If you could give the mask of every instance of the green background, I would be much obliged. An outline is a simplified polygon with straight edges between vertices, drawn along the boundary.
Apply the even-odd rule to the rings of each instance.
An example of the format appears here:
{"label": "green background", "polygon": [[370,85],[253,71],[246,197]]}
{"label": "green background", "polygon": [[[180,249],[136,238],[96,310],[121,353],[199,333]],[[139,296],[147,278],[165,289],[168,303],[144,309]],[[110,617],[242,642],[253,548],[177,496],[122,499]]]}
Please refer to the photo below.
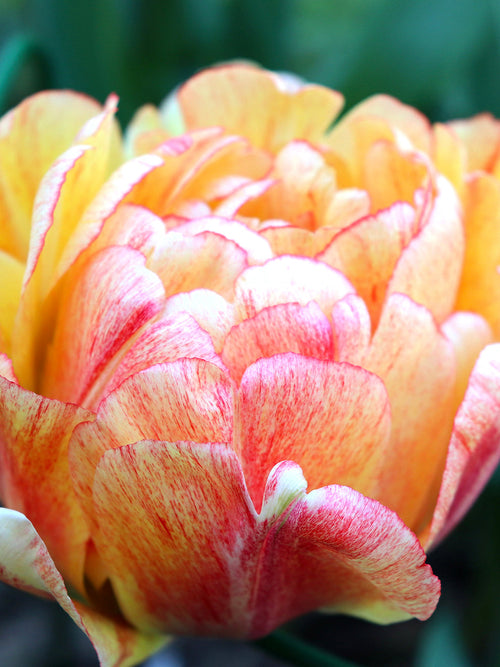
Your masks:
{"label": "green background", "polygon": [[[81,90],[103,101],[112,90],[120,95],[120,120],[125,124],[138,106],[149,101],[158,104],[171,89],[205,65],[236,58],[249,58],[271,69],[292,71],[306,79],[331,86],[343,92],[349,107],[372,93],[385,92],[419,108],[435,121],[472,115],[487,110],[500,117],[500,2],[475,0],[345,0],[27,0],[22,2],[0,0],[0,113],[31,93],[46,87],[63,87]],[[429,557],[444,586],[438,610],[426,624],[415,621],[384,628],[349,619],[312,615],[292,625],[295,632],[318,645],[364,665],[426,667],[496,667],[500,662],[500,480],[498,473],[466,519],[450,538]],[[0,592],[0,663],[14,667],[83,667],[97,664],[92,652],[57,607],[3,587]],[[259,667],[284,664],[266,659],[258,650],[226,642],[206,642],[182,640],[153,665],[245,665]]]}

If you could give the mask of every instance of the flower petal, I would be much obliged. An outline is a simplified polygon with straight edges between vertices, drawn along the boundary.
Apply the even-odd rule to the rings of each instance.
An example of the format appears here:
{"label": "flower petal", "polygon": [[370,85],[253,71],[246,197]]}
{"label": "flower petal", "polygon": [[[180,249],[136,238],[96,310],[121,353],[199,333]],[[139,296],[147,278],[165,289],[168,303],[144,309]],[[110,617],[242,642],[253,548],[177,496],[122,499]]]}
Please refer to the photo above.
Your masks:
{"label": "flower petal", "polygon": [[500,336],[500,310],[498,306],[500,299],[500,246],[498,239],[500,224],[500,181],[488,174],[477,174],[471,176],[467,184],[465,208],[466,212],[465,225],[466,247],[462,278],[458,294],[456,308],[462,310],[470,310],[483,316],[492,327],[497,340]]}
{"label": "flower petal", "polygon": [[68,595],[64,582],[43,542],[28,519],[20,513],[9,509],[0,508],[0,576],[1,580],[17,588],[46,597],[53,597],[78,625],[89,637],[98,655],[101,667],[132,667],[159,649],[166,640],[164,636],[142,634],[123,622],[112,620],[81,603],[72,601]]}
{"label": "flower petal", "polygon": [[139,253],[126,247],[111,247],[97,253],[79,265],[75,265],[60,302],[53,340],[43,375],[42,393],[47,396],[88,406],[92,405],[98,400],[111,373],[122,355],[143,326],[159,312],[164,300],[163,286],[155,274],[144,268],[144,257]]}
{"label": "flower petal", "polygon": [[396,267],[388,288],[388,293],[398,292],[406,294],[415,302],[423,305],[431,311],[438,322],[442,322],[454,308],[464,260],[465,244],[461,206],[455,191],[445,178],[437,177],[438,192],[428,218],[417,234],[403,251]]}
{"label": "flower petal", "polygon": [[7,354],[11,354],[11,342],[15,319],[19,307],[24,271],[24,264],[7,253],[0,250],[0,274],[2,277],[0,284],[0,349]]}
{"label": "flower petal", "polygon": [[392,418],[391,446],[386,452],[380,492],[375,498],[395,511],[417,534],[428,522],[436,502],[453,423],[456,375],[454,350],[450,342],[441,334],[429,312],[423,307],[416,304],[405,295],[393,294],[387,300],[362,366],[377,375],[383,380],[390,399]]}
{"label": "flower petal", "polygon": [[1,492],[2,501],[9,507],[23,512],[32,522],[48,546],[50,552],[64,575],[77,589],[82,590],[83,580],[83,562],[88,530],[81,510],[71,484],[67,456],[68,442],[75,426],[81,422],[94,419],[94,415],[79,407],[44,398],[22,388],[4,378],[0,378],[0,424]]}
{"label": "flower petal", "polygon": [[94,499],[98,523],[97,544],[100,554],[109,567],[119,602],[130,620],[144,629],[213,636],[252,637],[263,636],[290,618],[323,605],[381,622],[415,616],[426,619],[433,611],[439,595],[439,582],[432,574],[419,543],[393,512],[349,488],[334,486],[304,495],[306,483],[296,465],[283,462],[272,471],[267,485],[265,506],[258,517],[249,499],[235,452],[223,446],[186,443],[164,443],[147,441],[106,452],[98,466],[94,488]]}
{"label": "flower petal", "polygon": [[390,435],[390,410],[386,391],[380,379],[361,368],[345,363],[328,362],[288,353],[257,361],[245,371],[241,382],[239,412],[237,419],[239,430],[235,447],[240,456],[250,494],[256,507],[260,507],[267,477],[274,464],[287,459],[295,461],[302,467],[311,489],[334,483],[346,484],[372,496],[378,491],[380,466],[384,462]]}
{"label": "flower petal", "polygon": [[354,292],[354,288],[342,274],[320,262],[308,258],[288,256],[283,256],[272,260],[261,266],[251,267],[243,272],[236,284],[235,295],[235,304],[237,317],[242,320],[252,317],[264,308],[284,303],[297,303],[305,305],[314,299],[328,318],[330,318],[333,305],[347,294]]}
{"label": "flower petal", "polygon": [[403,250],[409,243],[418,230],[418,222],[413,208],[407,203],[399,202],[375,215],[358,221],[341,231],[317,258],[330,266],[343,272],[349,279],[365,302],[374,323],[378,321],[389,281]]}
{"label": "flower petal", "polygon": [[[286,85],[286,79],[250,65],[234,64],[209,69],[193,77],[178,90],[177,98],[185,126],[189,130],[202,127],[221,126],[229,133],[234,133],[247,137],[252,144],[275,152],[290,140],[299,139],[318,141],[339,112],[344,101],[340,94],[320,86],[308,85],[291,87]],[[248,113],[250,107],[253,113]]]}
{"label": "flower petal", "polygon": [[234,307],[221,296],[215,292],[202,288],[174,295],[167,300],[165,306],[165,314],[171,314],[184,311],[190,314],[204,330],[210,334],[216,351],[220,353],[227,334],[235,322]]}
{"label": "flower petal", "polygon": [[74,485],[81,503],[89,518],[94,514],[91,505],[93,479],[98,461],[105,451],[144,439],[211,441],[232,443],[233,389],[228,375],[218,367],[199,359],[183,359],[166,364],[160,364],[130,377],[103,400],[99,407],[96,422],[84,424],[74,432],[69,448],[70,467]]}
{"label": "flower petal", "polygon": [[262,357],[270,357],[279,353],[292,352],[320,359],[333,359],[333,342],[331,324],[315,302],[310,302],[304,307],[297,304],[282,304],[266,308],[253,317],[232,328],[226,339],[221,356],[224,363],[231,371],[233,377],[238,383],[246,368]]}
{"label": "flower petal", "polygon": [[0,122],[0,247],[23,261],[27,258],[33,205],[40,182],[54,160],[70,147],[84,123],[101,110],[100,105],[92,99],[76,93],[65,91],[47,91],[30,97],[3,117]]}
{"label": "flower petal", "polygon": [[460,520],[475,500],[490,477],[500,459],[500,344],[494,344],[487,347],[483,350],[472,372],[464,400],[456,416],[440,493],[431,526],[425,535],[426,548],[442,539]]}

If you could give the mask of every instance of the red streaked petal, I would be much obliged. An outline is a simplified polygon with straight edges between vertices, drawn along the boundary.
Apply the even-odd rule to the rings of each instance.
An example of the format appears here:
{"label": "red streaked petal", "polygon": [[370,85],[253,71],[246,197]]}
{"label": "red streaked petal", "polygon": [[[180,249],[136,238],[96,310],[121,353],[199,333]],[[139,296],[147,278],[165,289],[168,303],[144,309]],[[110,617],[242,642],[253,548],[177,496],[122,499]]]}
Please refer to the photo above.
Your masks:
{"label": "red streaked petal", "polygon": [[111,372],[118,361],[117,355],[125,351],[141,328],[158,313],[163,303],[164,293],[160,280],[155,274],[144,268],[144,256],[128,247],[116,246],[101,251],[75,266],[59,305],[59,317],[55,326],[54,337],[43,375],[42,393],[47,396],[86,405],[92,405],[97,401]]}
{"label": "red streaked petal", "polygon": [[266,308],[253,317],[232,328],[226,339],[221,355],[223,361],[231,371],[234,379],[239,382],[246,368],[262,357],[270,357],[278,353],[293,352],[319,359],[333,359],[333,348],[332,331],[330,323],[317,304],[311,302],[303,307],[297,304],[282,304]]}
{"label": "red streaked petal", "polygon": [[113,373],[110,383],[106,388],[106,392],[112,391],[130,376],[157,364],[170,362],[183,358],[196,358],[205,360],[222,367],[221,359],[216,355],[210,335],[201,328],[193,317],[186,312],[181,311],[165,317],[148,326],[125,354],[119,365]]}
{"label": "red streaked petal", "polygon": [[182,359],[174,362],[157,365],[130,377],[102,401],[99,407],[95,424],[84,424],[75,430],[69,446],[70,467],[74,485],[81,503],[88,515],[92,516],[91,500],[93,479],[97,463],[105,451],[144,439],[212,441],[231,443],[233,427],[233,387],[228,375],[217,366],[199,359]]}
{"label": "red streaked petal", "polygon": [[490,477],[500,459],[500,343],[487,347],[482,351],[470,377],[469,384],[462,404],[456,416],[440,493],[431,526],[424,536],[427,548],[433,543],[440,541],[460,520],[475,500]]}
{"label": "red streaked petal", "polygon": [[94,415],[79,407],[44,398],[0,377],[0,422],[1,496],[5,505],[22,512],[33,522],[65,577],[77,588],[82,589],[83,563],[88,530],[70,480],[67,454],[68,442],[75,426],[83,421],[93,420]]}
{"label": "red streaked petal", "polygon": [[439,582],[425,563],[425,555],[416,538],[392,511],[348,488],[333,486],[304,495],[306,483],[297,465],[287,462],[279,464],[269,476],[262,513],[257,517],[250,501],[235,452],[223,446],[146,441],[106,452],[99,463],[94,486],[94,499],[98,523],[97,548],[112,573],[113,586],[125,615],[142,629],[214,636],[253,637],[264,635],[292,617],[319,607],[327,607],[382,622],[416,616],[423,619],[431,615],[439,595]]}
{"label": "red streaked petal", "polygon": [[332,313],[332,326],[336,361],[346,361],[359,366],[367,351],[371,340],[371,321],[365,302],[357,295],[350,294],[335,303]]}
{"label": "red streaked petal", "polygon": [[17,588],[46,597],[54,598],[91,640],[98,655],[102,667],[132,667],[159,649],[167,639],[159,635],[142,634],[122,621],[111,619],[82,603],[71,600],[67,592],[62,576],[58,571],[45,545],[29,520],[21,513],[0,507],[0,577],[2,581]]}
{"label": "red streaked petal", "polygon": [[257,361],[245,371],[241,383],[238,421],[239,431],[235,447],[240,455],[250,494],[258,509],[260,505],[267,477],[274,464],[289,458],[302,467],[311,489],[334,483],[346,484],[373,496],[378,490],[380,469],[390,437],[390,408],[385,388],[379,378],[361,368],[345,363],[328,362],[288,353]]}

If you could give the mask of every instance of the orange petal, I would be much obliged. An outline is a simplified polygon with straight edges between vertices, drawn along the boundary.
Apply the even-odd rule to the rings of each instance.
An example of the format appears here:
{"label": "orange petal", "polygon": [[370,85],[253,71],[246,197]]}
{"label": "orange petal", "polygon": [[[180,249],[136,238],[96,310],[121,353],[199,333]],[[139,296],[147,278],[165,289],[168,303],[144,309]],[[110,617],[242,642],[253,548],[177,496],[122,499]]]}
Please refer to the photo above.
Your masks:
{"label": "orange petal", "polygon": [[427,548],[443,539],[460,520],[471,506],[491,476],[500,459],[500,344],[489,346],[483,350],[473,370],[463,402],[456,416],[438,501],[430,527],[424,533],[425,544]]}
{"label": "orange petal", "polygon": [[267,477],[272,467],[281,460],[294,460],[302,467],[311,489],[334,483],[345,484],[371,495],[378,490],[380,466],[384,460],[390,434],[390,409],[386,391],[380,379],[359,367],[314,359],[288,353],[257,361],[246,370],[241,381],[239,414],[240,434],[235,446],[240,455],[248,487],[256,507],[260,506]]}
{"label": "orange petal", "polygon": [[276,152],[289,141],[296,139],[304,139],[314,142],[319,141],[342,107],[343,99],[339,93],[320,86],[308,85],[291,87],[287,79],[250,65],[234,64],[208,69],[193,77],[181,87],[177,94],[177,99],[185,126],[188,130],[219,125],[227,132],[247,137],[253,145]]}
{"label": "orange petal", "polygon": [[465,242],[461,207],[455,192],[446,179],[439,177],[437,181],[438,191],[428,217],[415,237],[402,252],[388,287],[388,293],[405,293],[415,302],[423,305],[430,310],[438,322],[442,322],[451,313],[454,308],[464,260]]}
{"label": "orange petal", "polygon": [[500,339],[500,310],[498,306],[500,299],[500,245],[498,241],[500,225],[500,183],[498,179],[486,174],[476,174],[471,177],[467,184],[465,208],[465,234],[466,240],[464,266],[458,295],[456,308],[460,310],[469,310],[480,314],[487,320],[494,332],[496,339]]}
{"label": "orange petal", "polygon": [[341,271],[346,275],[365,302],[374,323],[377,324],[386,294],[387,286],[403,250],[417,232],[418,226],[414,209],[408,204],[399,202],[377,214],[354,223],[336,235],[333,240],[316,258]]}
{"label": "orange petal", "polygon": [[431,615],[439,595],[439,582],[432,574],[419,543],[393,512],[351,489],[335,486],[305,494],[306,483],[296,464],[280,463],[269,476],[262,513],[257,516],[248,496],[235,452],[222,446],[146,441],[107,452],[99,462],[94,487],[94,499],[99,526],[97,546],[110,571],[120,605],[129,619],[143,629],[170,631],[178,634],[241,637],[263,636],[290,618],[313,609],[326,606],[381,622],[416,616],[423,619]]}
{"label": "orange petal", "polygon": [[465,149],[466,153],[466,172],[472,172],[478,170],[490,170],[493,166],[498,154],[500,143],[500,123],[490,114],[484,113],[468,119],[454,121],[447,124],[458,137]]}
{"label": "orange petal", "polygon": [[36,395],[0,377],[1,496],[5,505],[23,512],[32,522],[47,545],[58,566],[72,585],[82,591],[83,581],[83,564],[88,531],[81,509],[71,484],[67,455],[68,442],[75,426],[81,422],[94,419],[94,415],[74,405],[65,404]]}
{"label": "orange petal", "polygon": [[0,569],[2,581],[23,590],[43,596],[54,598],[76,623],[88,636],[97,652],[101,667],[133,667],[157,650],[165,643],[166,638],[160,635],[144,634],[137,631],[124,622],[106,617],[82,603],[71,600],[68,594],[61,575],[58,571],[44,543],[28,519],[17,511],[0,508]]}
{"label": "orange petal", "polygon": [[414,303],[406,295],[392,294],[387,301],[362,366],[379,376],[383,381],[389,395],[392,417],[391,445],[386,453],[380,492],[376,497],[385,505],[397,512],[409,527],[417,531],[427,524],[436,501],[453,422],[456,374],[454,349],[451,344],[440,332],[431,315],[425,308]]}

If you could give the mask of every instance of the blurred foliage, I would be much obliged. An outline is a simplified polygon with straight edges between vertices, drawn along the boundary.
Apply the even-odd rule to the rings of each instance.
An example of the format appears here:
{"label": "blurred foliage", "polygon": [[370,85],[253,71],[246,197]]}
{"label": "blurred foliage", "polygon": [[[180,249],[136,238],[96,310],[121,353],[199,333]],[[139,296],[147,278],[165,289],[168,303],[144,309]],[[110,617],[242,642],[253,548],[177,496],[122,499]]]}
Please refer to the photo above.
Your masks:
{"label": "blurred foliage", "polygon": [[113,90],[121,96],[121,120],[128,120],[136,107],[148,101],[158,104],[168,91],[200,68],[215,62],[241,57],[254,60],[269,68],[293,71],[306,79],[334,87],[345,93],[349,107],[374,92],[388,92],[421,109],[434,120],[470,115],[486,109],[500,115],[500,87],[491,85],[500,66],[500,4],[495,0],[346,0],[335,2],[328,0],[129,0],[102,0],[92,3],[79,0],[0,0],[0,45],[6,45],[13,36],[28,36],[47,60],[43,68],[34,56],[22,65],[6,104],[11,105],[31,92],[44,87],[73,87],[103,100]]}
{"label": "blurred foliage", "polygon": [[[272,69],[293,71],[304,78],[342,90],[350,107],[372,93],[387,92],[420,109],[434,121],[469,116],[487,109],[500,117],[500,87],[496,82],[500,64],[500,3],[496,0],[252,0],[0,0],[0,113],[33,92],[48,87],[78,89],[103,101],[112,90],[121,96],[120,117],[125,124],[138,106],[149,101],[158,104],[171,89],[205,65],[236,58],[248,58]],[[296,623],[293,627],[300,636],[365,665],[409,667],[495,667],[500,664],[500,476],[498,472],[479,501],[456,532],[429,559],[443,583],[443,598],[434,616],[426,623],[413,622],[382,628],[354,620],[313,615]],[[0,664],[25,665],[3,649],[14,650],[0,630]],[[210,665],[206,645],[189,663],[189,644],[184,644],[184,664]],[[65,665],[64,659],[48,655],[46,663],[39,654],[39,665]],[[54,604],[52,613],[69,629],[71,623]]]}

